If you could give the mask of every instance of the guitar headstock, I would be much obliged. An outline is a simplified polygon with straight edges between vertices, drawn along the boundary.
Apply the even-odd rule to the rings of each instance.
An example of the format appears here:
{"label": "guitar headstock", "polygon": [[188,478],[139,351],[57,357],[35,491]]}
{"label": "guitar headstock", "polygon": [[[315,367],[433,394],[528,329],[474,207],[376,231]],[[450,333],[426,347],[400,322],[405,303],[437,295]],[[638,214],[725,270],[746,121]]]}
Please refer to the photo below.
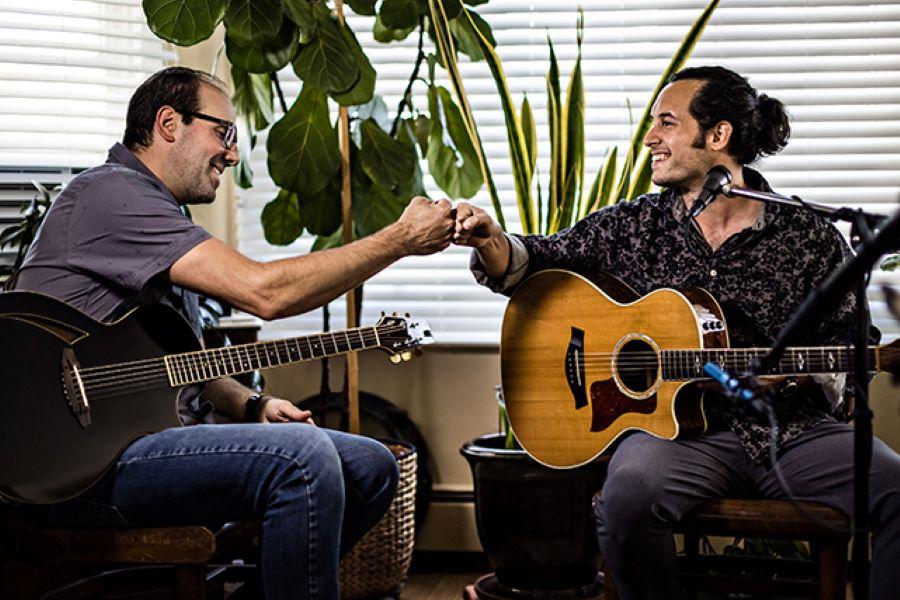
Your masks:
{"label": "guitar headstock", "polygon": [[397,364],[403,361],[408,361],[422,353],[422,346],[434,343],[433,333],[427,322],[421,319],[413,319],[408,313],[402,317],[395,313],[388,315],[383,313],[375,327],[378,334],[379,346],[389,354],[392,363]]}

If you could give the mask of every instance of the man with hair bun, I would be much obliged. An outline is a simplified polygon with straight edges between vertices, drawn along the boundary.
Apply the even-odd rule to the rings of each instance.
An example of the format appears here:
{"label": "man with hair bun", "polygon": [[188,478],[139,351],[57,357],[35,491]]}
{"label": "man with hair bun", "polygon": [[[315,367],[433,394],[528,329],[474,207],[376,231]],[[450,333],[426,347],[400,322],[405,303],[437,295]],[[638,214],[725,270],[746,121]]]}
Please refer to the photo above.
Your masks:
{"label": "man with hair bun", "polygon": [[[782,102],[757,92],[744,77],[722,66],[686,68],[673,76],[652,107],[652,126],[643,140],[651,155],[652,181],[663,190],[598,210],[564,231],[551,236],[507,236],[483,210],[463,203],[457,207],[455,243],[473,247],[471,266],[478,282],[508,296],[525,277],[541,269],[560,268],[587,274],[602,269],[622,279],[642,295],[662,287],[705,288],[718,300],[726,316],[732,347],[769,347],[808,293],[837,268],[851,250],[833,224],[803,209],[718,196],[695,218],[692,210],[711,168],[720,164],[731,172],[734,186],[770,191],[768,182],[748,164],[784,149],[790,134],[789,119]],[[602,496],[594,505],[599,545],[623,599],[669,599],[678,597],[672,524],[708,498],[751,494],[766,498],[786,497],[769,462],[770,427],[740,413],[731,403],[710,389],[704,391],[708,428],[702,435],[669,441],[639,431],[626,436],[614,450]],[[845,394],[844,375],[777,379],[773,383],[779,428],[776,448],[781,469],[796,496],[816,501],[853,514],[852,429],[836,417]],[[870,479],[873,557],[870,589],[872,598],[894,598],[900,584],[900,456],[875,438]],[[798,346],[845,345],[851,341],[856,300],[849,292],[841,306],[797,342]],[[873,343],[880,336],[873,327]]]}

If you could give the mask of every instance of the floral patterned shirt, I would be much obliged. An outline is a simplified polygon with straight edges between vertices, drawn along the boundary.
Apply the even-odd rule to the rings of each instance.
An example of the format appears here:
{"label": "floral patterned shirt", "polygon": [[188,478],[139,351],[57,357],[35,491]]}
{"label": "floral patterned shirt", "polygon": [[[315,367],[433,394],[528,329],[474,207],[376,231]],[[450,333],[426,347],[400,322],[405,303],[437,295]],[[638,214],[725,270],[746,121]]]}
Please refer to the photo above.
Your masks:
{"label": "floral patterned shirt", "polygon": [[[642,296],[661,287],[704,288],[718,300],[726,317],[732,347],[769,347],[806,296],[849,255],[850,250],[839,231],[826,220],[806,210],[790,206],[767,204],[756,224],[730,237],[715,251],[708,245],[677,190],[667,189],[658,194],[650,194],[601,209],[567,229],[551,236],[511,236],[511,263],[506,275],[498,280],[487,276],[475,251],[470,264],[477,281],[495,291],[509,295],[527,275],[546,268],[559,268],[583,273],[604,270],[622,279]],[[779,426],[778,447],[825,420],[833,420],[832,414],[840,402],[844,376],[815,376],[822,393],[797,394],[774,404]],[[720,396],[706,405],[710,421],[733,430],[751,459],[760,463],[767,459],[771,433],[767,423],[745,414]],[[791,346],[844,345],[851,339],[856,297],[850,292],[840,307],[799,339],[792,340]],[[744,180],[751,188],[770,192],[769,185],[756,170],[744,169]]]}

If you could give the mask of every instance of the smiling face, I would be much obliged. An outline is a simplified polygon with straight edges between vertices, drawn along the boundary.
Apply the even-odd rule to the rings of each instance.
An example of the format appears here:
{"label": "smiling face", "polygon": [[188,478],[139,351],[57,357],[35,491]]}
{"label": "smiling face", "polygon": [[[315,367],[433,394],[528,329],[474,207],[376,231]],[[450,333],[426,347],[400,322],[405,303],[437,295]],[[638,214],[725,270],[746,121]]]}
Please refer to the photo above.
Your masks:
{"label": "smiling face", "polygon": [[[194,117],[189,124],[181,123],[182,134],[172,149],[169,163],[172,175],[169,186],[175,198],[181,203],[190,204],[210,203],[214,201],[222,174],[227,167],[236,163],[238,159],[236,143],[226,150],[223,144],[225,126]],[[201,84],[199,91],[200,107],[198,112],[221,119],[233,122],[235,118],[235,112],[229,98],[221,91],[207,84]]]}
{"label": "smiling face", "polygon": [[660,94],[651,110],[652,125],[644,139],[644,145],[650,148],[651,156],[652,182],[658,186],[678,189],[686,193],[696,193],[702,186],[708,170],[713,166],[722,162],[721,153],[711,148],[706,135],[702,134],[699,124],[690,113],[689,107],[694,94],[704,83],[698,80],[681,80],[667,85]]}

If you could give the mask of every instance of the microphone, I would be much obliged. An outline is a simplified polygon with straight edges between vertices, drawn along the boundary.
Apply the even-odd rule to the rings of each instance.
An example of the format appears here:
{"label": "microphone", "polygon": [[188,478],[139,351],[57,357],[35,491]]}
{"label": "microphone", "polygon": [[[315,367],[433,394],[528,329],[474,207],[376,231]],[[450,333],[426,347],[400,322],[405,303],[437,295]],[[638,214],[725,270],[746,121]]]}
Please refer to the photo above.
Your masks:
{"label": "microphone", "polygon": [[691,216],[695,218],[711,203],[722,190],[723,186],[730,184],[731,180],[731,173],[727,168],[721,165],[717,165],[708,170],[707,177],[697,198],[692,205]]}
{"label": "microphone", "polygon": [[742,384],[740,380],[733,376],[727,371],[714,362],[709,362],[704,365],[704,371],[717,382],[723,388],[725,396],[743,405],[748,405],[755,411],[759,413],[765,413],[766,402],[758,396],[751,386]]}

